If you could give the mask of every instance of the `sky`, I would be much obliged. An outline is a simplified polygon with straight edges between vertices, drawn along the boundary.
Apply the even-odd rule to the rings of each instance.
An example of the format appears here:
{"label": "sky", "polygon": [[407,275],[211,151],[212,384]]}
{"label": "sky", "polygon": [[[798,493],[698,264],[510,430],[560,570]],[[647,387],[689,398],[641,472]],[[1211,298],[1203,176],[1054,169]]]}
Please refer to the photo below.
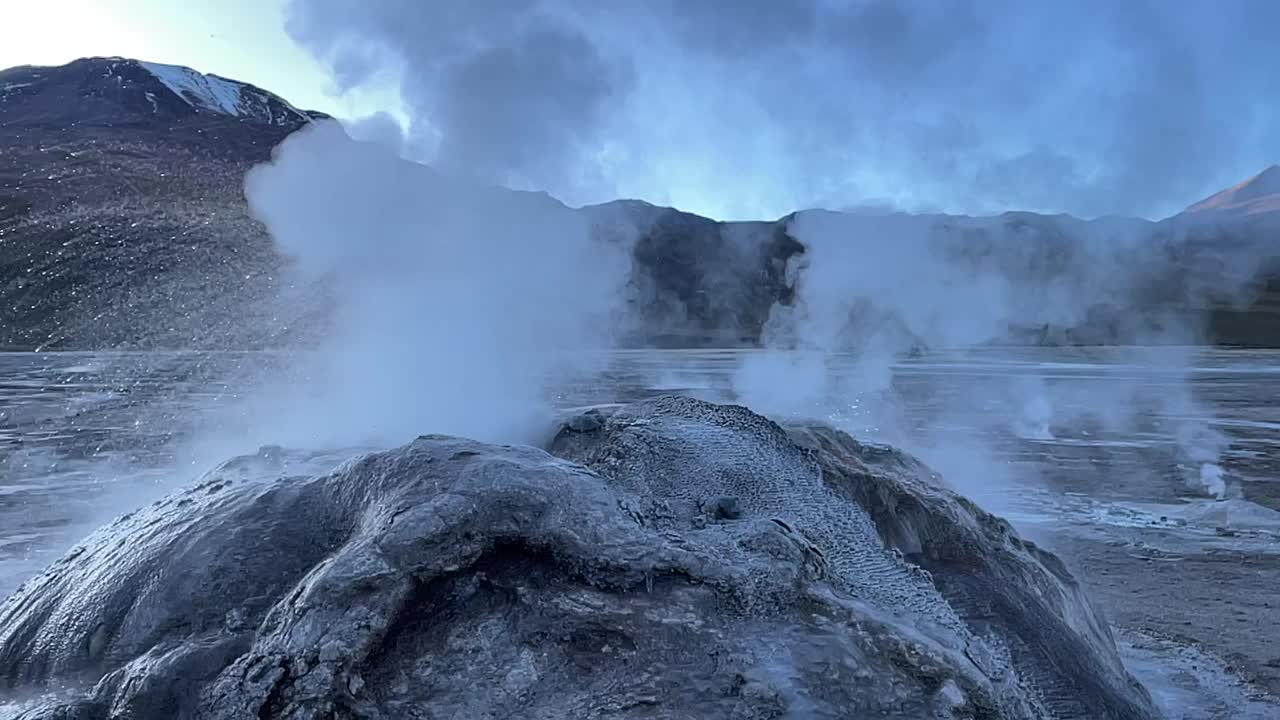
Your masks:
{"label": "sky", "polygon": [[0,20],[29,30],[8,34],[0,49],[0,65],[60,63],[84,55],[119,55],[188,66],[253,83],[304,106],[353,120],[352,132],[450,172],[524,189],[545,190],[573,205],[633,196],[725,219],[776,217],[800,207],[988,213],[1011,209],[1160,218],[1280,161],[1280,43],[1273,42],[1271,28],[1280,27],[1280,4],[1271,0],[1024,2],[1020,0],[614,0],[605,4],[580,0],[94,0],[0,0]]}
{"label": "sky", "polygon": [[285,0],[30,0],[0,0],[0,24],[26,29],[22,32],[8,32],[0,48],[0,68],[18,65],[59,65],[85,56],[119,56],[184,66],[248,82],[281,95],[297,106],[347,117],[398,109],[395,92],[339,94],[327,68],[289,38],[285,30]]}

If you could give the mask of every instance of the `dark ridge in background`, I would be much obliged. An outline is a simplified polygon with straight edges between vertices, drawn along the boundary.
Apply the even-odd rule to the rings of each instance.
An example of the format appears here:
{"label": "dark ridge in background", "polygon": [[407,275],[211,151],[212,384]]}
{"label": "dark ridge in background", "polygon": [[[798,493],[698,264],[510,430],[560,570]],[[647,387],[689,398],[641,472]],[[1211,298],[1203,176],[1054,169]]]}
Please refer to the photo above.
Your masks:
{"label": "dark ridge in background", "polygon": [[[57,68],[21,67],[0,71],[0,349],[261,349],[310,345],[324,329],[327,305],[323,285],[296,286],[264,227],[250,216],[242,188],[246,170],[270,159],[273,148],[291,133],[326,115],[294,109],[276,95],[239,82],[246,112],[238,116],[206,109],[179,96],[136,60],[91,57]],[[584,207],[600,240],[629,243],[632,248],[631,302],[637,322],[624,344],[663,347],[753,346],[761,343],[772,307],[792,303],[795,288],[786,265],[806,248],[787,231],[792,217],[760,222],[723,222],[635,200]],[[1269,203],[1280,169],[1272,167],[1246,186],[1215,196],[1168,220],[1150,224],[1152,242],[1129,260],[1174,268],[1136,288],[1138,307],[1160,309],[1158,315],[1204,331],[1196,340],[1226,345],[1280,347],[1280,274],[1269,247],[1280,203]],[[1028,243],[1038,251],[1033,273],[1052,274],[1070,250],[1074,218],[1010,212],[959,232],[964,247],[997,248],[1004,242]],[[1149,314],[1100,302],[1082,326],[1010,328],[1010,339],[1025,344],[1109,344],[1162,334],[1141,332]],[[1230,272],[1214,256],[1223,248],[1243,248],[1261,259],[1262,274],[1226,280],[1214,274]],[[1224,209],[1235,198],[1262,209],[1209,223],[1193,218]],[[1220,282],[1245,293],[1218,297],[1211,289]]]}

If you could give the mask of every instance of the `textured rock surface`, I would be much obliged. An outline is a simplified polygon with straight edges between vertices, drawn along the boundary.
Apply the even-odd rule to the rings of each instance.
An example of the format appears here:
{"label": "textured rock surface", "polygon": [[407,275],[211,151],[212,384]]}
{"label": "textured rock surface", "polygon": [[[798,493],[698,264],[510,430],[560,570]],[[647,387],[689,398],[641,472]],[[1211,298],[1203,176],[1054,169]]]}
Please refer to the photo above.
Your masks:
{"label": "textured rock surface", "polygon": [[617,408],[592,432],[561,431],[552,451],[577,460],[639,496],[656,498],[660,523],[675,532],[700,521],[699,512],[719,513],[727,496],[742,519],[767,518],[784,523],[812,543],[824,560],[825,576],[837,587],[964,653],[980,667],[1007,708],[1031,707],[1033,717],[1143,717],[1150,712],[1144,691],[1124,672],[1107,627],[1058,558],[1017,537],[1009,525],[941,487],[928,467],[890,448],[862,445],[847,435],[819,425],[783,429],[744,408],[716,405],[681,397],[668,397]]}
{"label": "textured rock surface", "polygon": [[0,694],[15,698],[7,712],[29,718],[475,718],[656,717],[683,718],[1145,718],[1152,715],[1145,694],[1121,669],[1108,634],[1057,561],[1014,536],[1006,525],[933,484],[925,468],[892,451],[866,447],[825,428],[800,428],[789,432],[745,410],[667,396],[566,423],[547,452],[431,435],[389,452],[362,456],[320,476],[290,476],[286,465],[268,482],[247,471],[281,462],[278,449],[228,463],[195,486],[107,526],[23,588],[0,611]]}

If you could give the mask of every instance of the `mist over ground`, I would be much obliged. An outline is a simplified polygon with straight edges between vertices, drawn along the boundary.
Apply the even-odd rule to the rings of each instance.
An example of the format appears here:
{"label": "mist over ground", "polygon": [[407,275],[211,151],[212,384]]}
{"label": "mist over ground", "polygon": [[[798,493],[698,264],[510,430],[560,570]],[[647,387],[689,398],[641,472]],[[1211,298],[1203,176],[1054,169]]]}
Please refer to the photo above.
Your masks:
{"label": "mist over ground", "polygon": [[[281,633],[286,645],[336,624],[317,621],[306,592],[337,588],[332,617],[359,631],[331,647],[392,648],[363,617],[457,624],[458,615],[421,601],[437,588],[413,570],[382,586],[393,605],[362,605],[389,576],[379,563],[395,554],[438,560],[434,549],[481,537],[512,547],[509,521],[560,522],[588,553],[622,547],[572,515],[588,506],[653,539],[677,526],[694,531],[679,553],[741,519],[740,550],[763,528],[815,573],[892,548],[888,570],[932,586],[927,560],[944,560],[966,603],[956,618],[1002,621],[1042,602],[1069,625],[1081,619],[1128,683],[1106,621],[1061,603],[1063,587],[1086,609],[1085,588],[1127,617],[1125,642],[1171,637],[1232,659],[1220,678],[1278,688],[1265,635],[1241,628],[1270,612],[1272,599],[1245,578],[1265,578],[1276,528],[1271,387],[1280,381],[1273,355],[1212,350],[1206,310],[1253,307],[1276,255],[1279,212],[1249,204],[1280,197],[1280,166],[1163,221],[1153,221],[1274,161],[1276,80],[1254,61],[1278,54],[1257,29],[1280,17],[1270,6],[1240,2],[1222,8],[1088,3],[1069,10],[1003,2],[715,4],[488,1],[468,4],[294,0],[289,32],[331,68],[338,91],[396,87],[403,104],[344,124],[308,115],[245,176],[241,217],[271,244],[281,296],[238,324],[298,329],[290,318],[321,319],[280,352],[186,353],[172,363],[143,352],[137,366],[112,372],[113,356],[61,369],[64,378],[120,376],[101,396],[36,428],[12,464],[57,492],[21,510],[17,545],[37,547],[49,524],[75,537],[112,514],[140,529],[159,557],[202,543],[159,539],[137,507],[223,461],[185,494],[211,505],[159,504],[146,511],[205,523],[216,563],[179,556],[178,571],[255,570],[276,583],[275,555],[235,547],[316,549],[330,541],[359,549],[352,564],[299,562],[298,633]],[[849,548],[823,552],[821,542],[863,510],[827,502],[849,489],[898,531],[863,523]],[[1071,663],[1100,668],[1030,619],[1018,635],[1047,655],[1050,675]],[[1049,583],[1021,587],[1016,572],[973,586],[974,567],[1013,549]],[[306,647],[293,668],[304,695],[321,675],[343,702],[370,686],[316,666]],[[475,486],[442,484],[437,468],[475,464],[505,499],[480,514]],[[261,526],[218,521],[224,491],[268,498]],[[909,606],[874,565],[849,573],[889,615]],[[433,693],[431,677],[467,678],[460,692],[488,700],[469,675],[414,666],[418,682],[393,682],[394,694]],[[65,574],[68,598],[108,589],[124,612],[141,608],[127,583],[87,583]],[[1206,686],[1200,655],[1160,655],[1158,665],[1199,691]],[[40,358],[12,358],[14,387],[54,388]],[[101,650],[100,628],[73,606],[86,639],[64,643],[74,663]],[[508,505],[503,487],[526,463],[536,504]],[[625,603],[654,594],[654,564],[619,583]],[[678,396],[585,412],[665,391],[743,404],[771,419]],[[765,672],[791,688],[795,678],[766,636]],[[954,490],[1017,525],[1017,531],[935,487],[931,468]],[[869,491],[878,472],[911,484],[897,499]],[[965,672],[989,670],[966,642],[949,646]],[[105,573],[133,566],[107,530]],[[186,633],[186,624],[138,609],[143,622]],[[477,531],[432,533],[468,512]],[[235,633],[265,625],[216,610]],[[408,479],[413,493],[384,503],[377,494]],[[926,467],[863,441],[892,444],[926,460]],[[269,498],[292,485],[301,513]],[[197,581],[183,585],[194,607],[209,599]],[[346,507],[307,513],[331,491]],[[408,450],[344,461],[425,436]],[[1095,563],[1078,584],[1062,564]],[[523,549],[556,556],[536,533]],[[620,496],[599,493],[622,467]],[[77,636],[37,618],[59,642]],[[279,656],[265,653],[262,668],[284,672]],[[34,419],[48,410],[21,391]],[[638,667],[623,654],[620,679]],[[756,631],[716,633],[755,641]],[[921,506],[945,515],[923,523]],[[547,485],[552,469],[571,485]]]}
{"label": "mist over ground", "polygon": [[[602,235],[599,222],[625,213],[572,210],[547,195],[509,191],[401,161],[378,142],[352,142],[337,124],[322,123],[295,134],[277,150],[273,162],[255,169],[245,184],[253,210],[294,264],[299,287],[317,287],[338,310],[317,352],[309,353],[259,412],[261,441],[314,446],[395,442],[423,432],[443,432],[508,442],[532,442],[548,429],[555,400],[575,384],[598,379],[612,350],[653,297],[636,258],[644,224],[618,223]],[[992,453],[902,426],[894,379],[897,364],[922,352],[980,349],[1019,341],[1019,334],[1084,324],[1101,308],[1111,313],[1111,342],[1132,347],[1129,360],[1176,377],[1178,392],[1153,395],[1104,377],[1089,409],[1065,408],[1050,385],[1012,376],[985,385],[942,411],[962,425],[994,401],[1010,416],[1004,430],[1018,437],[1052,440],[1057,428],[1085,423],[1107,430],[1130,426],[1153,409],[1173,424],[1182,479],[1191,490],[1221,497],[1228,491],[1218,462],[1226,443],[1190,389],[1191,354],[1181,347],[1203,341],[1200,324],[1143,295],[1175,274],[1186,232],[1158,232],[1146,221],[1007,216],[1002,219],[804,211],[778,224],[803,251],[785,261],[789,298],[774,303],[760,339],[763,352],[743,357],[729,397],[775,417],[814,418],[906,447],[933,461],[965,491],[991,497],[993,481],[1031,483],[990,467]],[[1176,287],[1181,301],[1248,294],[1248,287],[1204,287],[1188,281]],[[747,248],[726,263],[751,262],[750,248],[771,234],[745,228],[734,237]],[[732,295],[732,281],[709,275],[703,293]],[[1248,254],[1222,256],[1243,266]]]}
{"label": "mist over ground", "polygon": [[[939,450],[944,443],[895,427],[894,364],[925,349],[963,350],[1017,341],[1030,332],[1093,322],[1102,307],[1111,344],[1171,346],[1204,342],[1203,328],[1151,294],[1247,302],[1265,243],[1222,250],[1199,242],[1214,266],[1232,268],[1206,285],[1180,271],[1196,227],[1104,215],[1161,217],[1258,169],[1280,139],[1267,59],[1280,54],[1257,29],[1280,16],[1272,4],[1239,2],[1220,7],[1088,3],[1068,10],[1001,2],[740,4],[521,2],[446,4],[294,0],[287,15],[290,35],[332,69],[336,90],[389,86],[398,89],[403,106],[346,124],[357,142],[321,123],[294,136],[246,184],[252,210],[296,265],[301,284],[323,282],[339,311],[320,352],[308,360],[293,414],[266,423],[283,441],[312,442],[402,439],[416,432],[450,432],[487,439],[528,440],[560,388],[600,371],[589,351],[610,350],[649,298],[634,264],[645,226],[623,226],[605,243],[571,206],[629,196],[701,211],[719,219],[766,219],[811,206],[852,212],[801,211],[778,222],[804,251],[785,260],[789,298],[773,305],[760,340],[766,351],[745,361],[735,377],[734,398],[768,414],[823,418],[853,430],[870,426],[962,476],[994,477],[980,449]],[[1088,421],[1104,427],[1128,423],[1156,403],[1175,423],[1188,486],[1220,497],[1227,491],[1217,463],[1224,444],[1188,387],[1185,392],[1152,399],[1136,388],[1099,392]],[[1046,438],[1067,421],[1051,387],[1012,379],[989,391],[1008,404],[1010,433]],[[981,213],[1014,209],[1094,217],[902,215],[898,209]],[[1187,353],[1169,349],[1133,355],[1187,376]],[[396,161],[397,155],[428,163],[432,169]]]}

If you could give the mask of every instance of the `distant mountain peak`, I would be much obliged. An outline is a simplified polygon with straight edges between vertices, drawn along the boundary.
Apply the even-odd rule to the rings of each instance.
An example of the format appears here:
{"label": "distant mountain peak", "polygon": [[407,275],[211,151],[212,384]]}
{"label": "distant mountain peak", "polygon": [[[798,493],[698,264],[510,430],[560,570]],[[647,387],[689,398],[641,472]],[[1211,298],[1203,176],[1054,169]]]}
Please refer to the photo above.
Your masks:
{"label": "distant mountain peak", "polygon": [[135,62],[157,78],[160,82],[186,102],[199,110],[215,112],[234,117],[259,120],[278,125],[308,122],[309,116],[278,96],[250,85],[210,74],[206,75],[187,67],[140,61]]}
{"label": "distant mountain peak", "polygon": [[1228,212],[1232,214],[1251,215],[1274,212],[1280,212],[1280,165],[1273,164],[1254,176],[1236,185],[1219,192],[1190,206],[1186,212]]}
{"label": "distant mountain peak", "polygon": [[[78,122],[110,125],[116,123],[143,120],[148,116],[171,119],[187,116],[221,116],[239,121],[288,128],[298,127],[325,115],[301,110],[279,96],[250,84],[200,72],[191,68],[119,57],[92,57],[80,59],[59,67],[23,66],[0,71],[0,108],[23,115],[20,106],[27,106],[26,119],[31,122],[46,123],[70,120],[73,114]],[[92,103],[98,103],[92,112],[87,109]]]}
{"label": "distant mountain peak", "polygon": [[1264,195],[1280,194],[1280,164],[1273,164],[1249,180],[1239,186],[1238,194],[1244,193],[1249,195],[1251,200]]}

